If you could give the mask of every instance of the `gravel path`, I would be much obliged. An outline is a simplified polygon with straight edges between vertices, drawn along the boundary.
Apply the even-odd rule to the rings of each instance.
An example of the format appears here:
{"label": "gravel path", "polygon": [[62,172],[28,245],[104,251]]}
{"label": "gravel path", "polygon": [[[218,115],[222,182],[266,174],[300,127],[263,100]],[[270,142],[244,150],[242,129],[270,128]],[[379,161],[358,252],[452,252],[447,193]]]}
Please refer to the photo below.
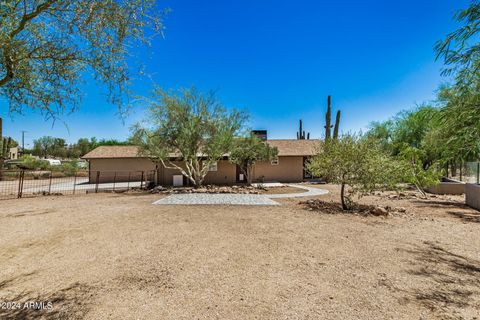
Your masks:
{"label": "gravel path", "polygon": [[328,193],[328,191],[303,185],[289,184],[288,186],[307,190],[303,193],[275,194],[266,195],[246,194],[205,194],[201,193],[181,194],[175,194],[154,202],[155,205],[281,205],[272,199],[287,198],[293,198],[324,195]]}
{"label": "gravel path", "polygon": [[154,202],[155,205],[195,205],[279,205],[279,203],[270,199],[264,195],[248,194],[210,194],[194,193],[192,194],[175,194]]}

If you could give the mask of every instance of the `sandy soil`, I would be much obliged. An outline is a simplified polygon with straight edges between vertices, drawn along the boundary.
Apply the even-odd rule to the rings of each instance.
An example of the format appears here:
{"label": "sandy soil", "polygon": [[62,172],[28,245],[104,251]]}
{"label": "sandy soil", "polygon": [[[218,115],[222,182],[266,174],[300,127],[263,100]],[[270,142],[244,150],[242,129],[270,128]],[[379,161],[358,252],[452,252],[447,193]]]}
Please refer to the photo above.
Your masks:
{"label": "sandy soil", "polygon": [[[384,205],[400,206],[408,210],[404,215],[389,217],[365,217],[348,214],[325,214],[304,209],[299,199],[280,200],[283,205],[278,207],[186,206],[154,206],[150,204],[161,195],[123,194],[94,194],[86,195],[0,201],[0,315],[0,319],[58,318],[115,319],[478,319],[480,312],[480,214],[461,205],[461,197],[393,200],[380,196],[361,199]],[[53,310],[16,309],[6,308],[2,301],[27,302],[53,302]],[[321,198],[337,201],[338,187],[326,186],[332,193]]]}
{"label": "sandy soil", "polygon": [[275,187],[267,188],[260,193],[263,194],[285,194],[302,193],[306,192],[306,190],[300,188],[288,186],[284,186],[282,187]]}

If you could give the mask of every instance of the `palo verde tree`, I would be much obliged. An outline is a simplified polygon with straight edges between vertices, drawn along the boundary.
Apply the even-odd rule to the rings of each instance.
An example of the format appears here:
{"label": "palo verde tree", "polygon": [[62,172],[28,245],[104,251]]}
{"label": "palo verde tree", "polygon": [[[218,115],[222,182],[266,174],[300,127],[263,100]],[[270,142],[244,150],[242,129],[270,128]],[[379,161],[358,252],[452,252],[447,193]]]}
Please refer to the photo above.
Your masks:
{"label": "palo verde tree", "polygon": [[80,84],[83,76],[90,74],[107,88],[109,102],[120,106],[127,93],[130,77],[127,62],[129,58],[129,49],[149,43],[150,38],[162,30],[161,18],[163,14],[155,6],[155,0],[11,0],[1,1],[0,10],[0,95],[8,101],[10,111],[19,111],[25,107],[37,109],[52,117],[66,109],[75,110],[81,96]]}
{"label": "palo verde tree", "polygon": [[278,148],[269,146],[267,142],[262,141],[252,134],[248,135],[250,136],[235,139],[232,150],[230,153],[230,161],[238,166],[246,178],[248,185],[251,185],[253,176],[252,172],[255,164],[260,161],[268,161],[274,159],[278,154]]}
{"label": "palo verde tree", "polygon": [[437,42],[435,47],[437,54],[437,59],[442,59],[447,66],[442,73],[445,75],[455,75],[456,77],[458,86],[467,88],[471,86],[472,81],[477,82],[480,77],[480,46],[478,42],[478,35],[480,31],[480,1],[475,0],[470,3],[468,8],[459,11],[454,15],[454,19],[462,25],[458,29],[450,33],[442,40]]}
{"label": "palo verde tree", "polygon": [[131,141],[140,146],[141,153],[161,163],[167,168],[179,170],[184,176],[188,178],[195,187],[201,186],[210,167],[223,158],[231,151],[235,139],[240,133],[246,119],[245,114],[235,110],[227,111],[217,99],[213,93],[205,94],[200,93],[193,88],[180,90],[179,92],[168,92],[158,88],[154,92],[154,96],[149,106],[147,117],[143,125],[139,124],[134,127]]}
{"label": "palo verde tree", "polygon": [[401,166],[389,156],[382,152],[376,141],[368,138],[348,134],[335,140],[331,139],[325,141],[311,161],[308,168],[313,175],[325,178],[329,181],[340,185],[341,189],[340,198],[343,210],[348,210],[353,207],[352,195],[362,196],[376,190],[391,189],[395,188],[397,184],[403,180]]}

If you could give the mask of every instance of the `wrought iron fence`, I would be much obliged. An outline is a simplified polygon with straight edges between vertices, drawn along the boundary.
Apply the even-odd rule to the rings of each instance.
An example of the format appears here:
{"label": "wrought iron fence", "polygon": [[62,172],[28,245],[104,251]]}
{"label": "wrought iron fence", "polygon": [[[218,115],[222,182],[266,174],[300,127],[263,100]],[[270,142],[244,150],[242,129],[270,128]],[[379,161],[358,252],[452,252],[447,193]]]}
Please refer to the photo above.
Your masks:
{"label": "wrought iron fence", "polygon": [[31,197],[45,195],[69,195],[104,192],[120,192],[129,190],[135,188],[142,189],[150,187],[156,183],[156,171],[78,171],[74,172],[52,171],[7,170],[0,170],[0,199],[12,199],[26,197]]}

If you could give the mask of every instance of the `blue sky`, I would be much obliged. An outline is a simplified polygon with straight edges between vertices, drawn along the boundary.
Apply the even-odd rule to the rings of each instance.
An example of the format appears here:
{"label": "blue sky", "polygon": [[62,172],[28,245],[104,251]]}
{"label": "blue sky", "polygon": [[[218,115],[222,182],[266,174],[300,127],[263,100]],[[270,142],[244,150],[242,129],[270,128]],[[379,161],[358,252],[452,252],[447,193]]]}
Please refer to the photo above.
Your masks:
{"label": "blue sky", "polygon": [[[132,90],[139,95],[148,95],[154,81],[165,88],[189,87],[193,85],[202,90],[217,90],[218,96],[226,106],[247,110],[250,114],[250,128],[267,129],[271,138],[295,138],[299,118],[303,119],[305,128],[314,137],[322,137],[327,95],[332,94],[334,110],[342,110],[341,131],[363,131],[371,121],[386,119],[399,111],[433,99],[438,85],[447,80],[439,75],[443,64],[434,61],[434,43],[456,27],[451,14],[470,3],[463,0],[386,1],[382,0],[349,1],[279,0],[159,0],[159,7],[168,7],[172,9],[166,20],[165,38],[156,38],[152,47],[133,53],[141,60],[152,80],[145,79],[136,81]],[[27,130],[26,140],[28,146],[34,138],[44,135],[64,137],[69,142],[85,137],[126,139],[131,124],[143,118],[143,106],[134,107],[126,119],[119,118],[116,107],[107,104],[102,96],[105,91],[94,83],[87,83],[81,109],[74,114],[61,116],[64,123],[58,122],[53,126],[38,113],[27,111],[22,115],[8,114],[6,103],[0,101],[0,115],[4,117],[4,133],[19,139],[21,130]]]}

